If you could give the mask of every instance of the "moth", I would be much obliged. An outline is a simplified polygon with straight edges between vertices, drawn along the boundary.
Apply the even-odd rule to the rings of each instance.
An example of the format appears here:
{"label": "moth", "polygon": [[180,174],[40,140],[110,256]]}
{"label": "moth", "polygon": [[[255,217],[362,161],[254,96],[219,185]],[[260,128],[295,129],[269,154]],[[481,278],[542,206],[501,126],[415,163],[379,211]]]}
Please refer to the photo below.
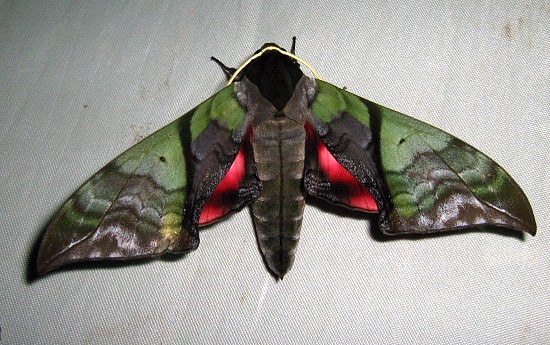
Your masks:
{"label": "moth", "polygon": [[[322,80],[311,66],[296,56],[294,38],[290,52],[272,43],[267,43],[238,69],[230,68],[214,58],[228,78],[227,86],[184,115],[127,150],[96,173],[73,194],[53,217],[46,229],[38,250],[37,273],[44,274],[67,264],[81,261],[129,259],[160,256],[166,253],[186,254],[199,246],[199,228],[222,219],[250,204],[258,245],[268,269],[277,278],[283,278],[293,264],[299,238],[306,197],[319,198],[340,206],[377,214],[380,231],[388,235],[450,231],[474,227],[492,226],[536,234],[536,224],[530,204],[520,187],[498,164],[471,146],[439,129],[355,95]],[[308,77],[300,69],[300,63],[306,65],[317,78]]]}

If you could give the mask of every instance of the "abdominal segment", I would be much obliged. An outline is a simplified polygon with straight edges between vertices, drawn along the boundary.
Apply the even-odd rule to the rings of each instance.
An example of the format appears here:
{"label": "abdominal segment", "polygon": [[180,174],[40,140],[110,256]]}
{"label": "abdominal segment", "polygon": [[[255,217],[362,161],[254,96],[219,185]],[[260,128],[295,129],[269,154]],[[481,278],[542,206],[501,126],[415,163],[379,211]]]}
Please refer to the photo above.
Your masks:
{"label": "abdominal segment", "polygon": [[293,263],[296,249],[299,239],[305,201],[302,185],[304,167],[306,134],[303,126],[287,118],[275,118],[265,121],[253,129],[253,135],[254,139],[252,145],[258,178],[262,185],[262,191],[260,195],[252,204],[253,217],[259,246],[268,267],[277,277],[282,278],[291,267]]}

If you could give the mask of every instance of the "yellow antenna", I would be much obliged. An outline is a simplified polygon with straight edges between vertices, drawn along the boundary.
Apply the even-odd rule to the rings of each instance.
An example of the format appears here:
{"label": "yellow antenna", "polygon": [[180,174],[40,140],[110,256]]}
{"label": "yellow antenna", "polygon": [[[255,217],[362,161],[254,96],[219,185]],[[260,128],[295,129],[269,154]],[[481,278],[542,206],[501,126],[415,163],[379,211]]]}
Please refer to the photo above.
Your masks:
{"label": "yellow antenna", "polygon": [[254,60],[259,57],[265,52],[271,50],[275,50],[280,53],[284,55],[288,56],[295,60],[299,62],[308,68],[317,79],[323,80],[314,68],[308,63],[302,59],[293,54],[286,51],[276,46],[267,46],[259,52],[251,57],[236,70],[226,84],[229,85],[234,82],[235,79],[244,68]]}

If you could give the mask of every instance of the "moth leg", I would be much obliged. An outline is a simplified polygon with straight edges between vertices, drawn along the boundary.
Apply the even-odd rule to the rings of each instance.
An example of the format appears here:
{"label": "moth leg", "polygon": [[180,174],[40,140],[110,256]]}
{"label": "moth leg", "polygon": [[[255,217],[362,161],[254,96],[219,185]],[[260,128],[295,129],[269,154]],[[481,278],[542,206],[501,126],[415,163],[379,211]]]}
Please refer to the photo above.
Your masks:
{"label": "moth leg", "polygon": [[257,177],[253,176],[249,176],[240,188],[239,188],[237,196],[237,201],[242,207],[246,204],[256,199],[260,196],[261,190],[262,190],[261,183]]}
{"label": "moth leg", "polygon": [[331,184],[329,180],[317,171],[313,169],[308,169],[304,172],[304,176],[303,187],[307,194],[313,196],[329,200],[332,197],[330,192],[331,188]]}

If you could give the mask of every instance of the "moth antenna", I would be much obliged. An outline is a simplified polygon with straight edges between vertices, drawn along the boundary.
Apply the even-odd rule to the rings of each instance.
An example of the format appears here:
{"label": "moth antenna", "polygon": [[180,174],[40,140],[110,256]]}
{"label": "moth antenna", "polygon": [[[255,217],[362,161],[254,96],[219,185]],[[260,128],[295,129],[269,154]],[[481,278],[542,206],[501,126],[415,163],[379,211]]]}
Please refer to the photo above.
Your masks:
{"label": "moth antenna", "polygon": [[236,71],[236,69],[227,66],[219,60],[216,58],[212,56],[211,59],[212,60],[218,64],[221,68],[227,79],[228,80],[231,78]]}
{"label": "moth antenna", "polygon": [[291,49],[290,50],[291,54],[295,54],[296,37],[297,36],[293,36],[292,41]]}

